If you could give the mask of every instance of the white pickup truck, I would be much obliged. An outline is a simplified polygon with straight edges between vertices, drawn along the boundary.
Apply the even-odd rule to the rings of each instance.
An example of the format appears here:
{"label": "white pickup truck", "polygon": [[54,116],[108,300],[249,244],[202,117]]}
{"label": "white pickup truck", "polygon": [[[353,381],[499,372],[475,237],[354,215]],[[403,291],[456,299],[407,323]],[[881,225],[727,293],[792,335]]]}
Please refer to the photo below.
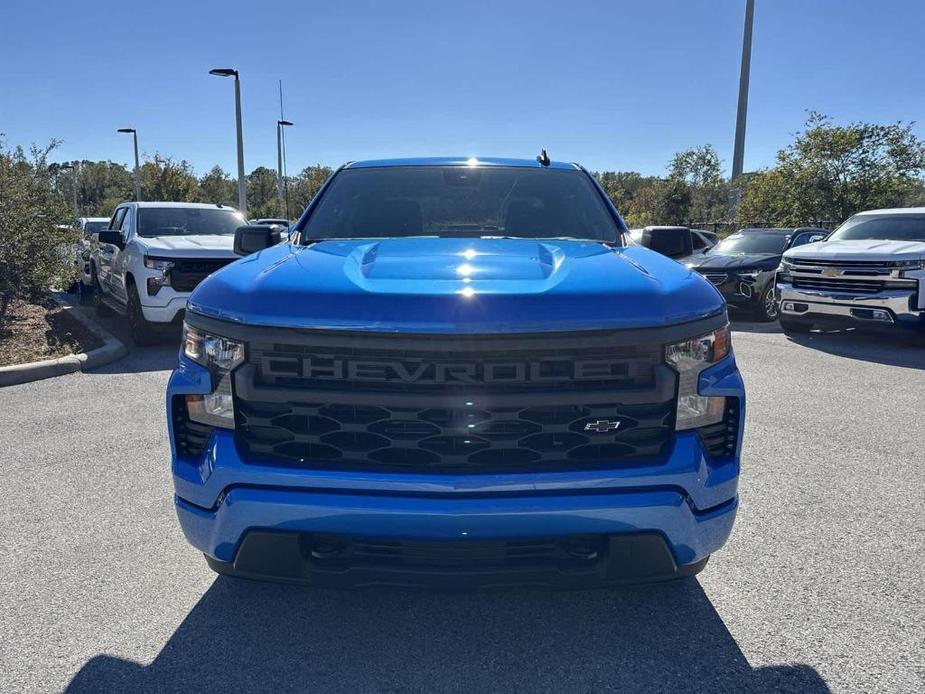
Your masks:
{"label": "white pickup truck", "polygon": [[925,208],[900,208],[866,211],[852,216],[825,240],[793,248],[784,254],[775,280],[780,303],[780,323],[786,333],[807,332],[815,326],[897,328],[907,328],[925,337]]}
{"label": "white pickup truck", "polygon": [[208,275],[238,258],[233,249],[235,229],[248,223],[236,209],[210,204],[166,202],[126,202],[117,207],[106,229],[98,232],[98,240],[91,254],[90,267],[97,309],[102,313],[114,312],[128,317],[133,339],[139,344],[149,344],[157,338],[157,326],[182,321],[187,299],[194,288]]}

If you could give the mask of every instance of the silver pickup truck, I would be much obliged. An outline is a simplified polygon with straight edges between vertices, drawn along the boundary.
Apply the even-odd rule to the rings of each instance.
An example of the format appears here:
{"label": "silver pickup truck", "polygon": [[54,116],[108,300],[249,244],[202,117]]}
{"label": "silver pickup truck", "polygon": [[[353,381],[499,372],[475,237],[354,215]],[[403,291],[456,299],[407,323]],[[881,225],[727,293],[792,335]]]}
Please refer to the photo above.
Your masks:
{"label": "silver pickup truck", "polygon": [[925,336],[925,208],[900,208],[865,211],[850,217],[824,241],[793,248],[784,254],[775,280],[780,304],[780,322],[786,334],[806,332],[815,327],[842,327],[907,328]]}

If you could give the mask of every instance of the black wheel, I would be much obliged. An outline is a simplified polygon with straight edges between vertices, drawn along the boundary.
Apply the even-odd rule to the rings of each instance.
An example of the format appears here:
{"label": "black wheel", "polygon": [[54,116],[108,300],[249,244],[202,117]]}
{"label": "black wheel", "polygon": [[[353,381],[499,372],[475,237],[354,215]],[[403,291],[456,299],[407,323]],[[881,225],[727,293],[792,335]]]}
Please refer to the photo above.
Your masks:
{"label": "black wheel", "polygon": [[757,317],[762,321],[769,322],[778,320],[780,313],[780,303],[776,298],[773,284],[765,292],[762,296],[760,304],[757,308]]}
{"label": "black wheel", "polygon": [[785,334],[789,335],[809,333],[813,327],[812,323],[801,320],[794,320],[783,315],[780,315],[780,324]]}
{"label": "black wheel", "polygon": [[128,315],[132,339],[136,344],[141,346],[150,345],[157,341],[158,336],[155,330],[155,326],[144,318],[144,317],[137,290],[134,284],[129,284],[127,288],[128,290]]}
{"label": "black wheel", "polygon": [[103,301],[104,294],[98,277],[94,269],[91,274],[93,284],[92,301],[97,314],[101,316],[111,316],[113,313],[112,309],[106,304]]}

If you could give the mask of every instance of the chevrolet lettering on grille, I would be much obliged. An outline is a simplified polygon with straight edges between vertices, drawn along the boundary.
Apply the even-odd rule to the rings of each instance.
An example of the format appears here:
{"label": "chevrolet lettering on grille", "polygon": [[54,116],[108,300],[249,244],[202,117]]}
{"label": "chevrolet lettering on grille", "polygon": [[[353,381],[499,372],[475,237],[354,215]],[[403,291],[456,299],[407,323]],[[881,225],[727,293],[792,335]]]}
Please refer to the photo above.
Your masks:
{"label": "chevrolet lettering on grille", "polygon": [[629,377],[627,362],[604,360],[577,360],[561,359],[487,362],[461,361],[447,362],[353,359],[315,355],[283,355],[264,356],[261,362],[261,372],[264,376],[330,381],[359,381],[419,384],[556,382],[580,380],[621,380]]}

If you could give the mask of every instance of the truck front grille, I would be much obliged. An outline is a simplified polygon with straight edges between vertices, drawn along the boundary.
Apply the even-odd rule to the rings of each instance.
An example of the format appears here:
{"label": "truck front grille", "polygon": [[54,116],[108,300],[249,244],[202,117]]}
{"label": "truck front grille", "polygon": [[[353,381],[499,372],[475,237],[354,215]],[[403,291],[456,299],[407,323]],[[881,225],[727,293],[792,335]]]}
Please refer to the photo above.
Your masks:
{"label": "truck front grille", "polygon": [[793,286],[798,289],[838,292],[852,294],[873,294],[888,290],[916,290],[917,281],[893,276],[896,264],[882,261],[793,259],[787,274],[791,274]]}
{"label": "truck front grille", "polygon": [[793,286],[797,288],[817,290],[825,290],[850,293],[876,293],[884,290],[884,281],[861,279],[832,278],[817,276],[811,277],[793,276]]}
{"label": "truck front grille", "polygon": [[[251,457],[270,458],[308,467],[395,469],[429,471],[545,470],[611,463],[642,464],[661,455],[673,429],[674,406],[672,402],[649,405],[624,405],[606,402],[588,405],[516,407],[389,407],[301,403],[242,403],[239,414],[241,437]],[[585,428],[599,421],[620,422],[616,431],[598,433]]]}
{"label": "truck front grille", "polygon": [[170,284],[175,290],[184,292],[191,291],[205,278],[235,260],[235,257],[225,259],[180,259],[176,261],[174,266],[170,271]]}
{"label": "truck front grille", "polygon": [[627,467],[656,464],[666,453],[674,432],[676,375],[662,363],[662,345],[627,346],[609,343],[605,336],[588,334],[523,338],[472,338],[429,336],[385,336],[343,339],[339,344],[271,343],[248,345],[248,361],[235,372],[237,440],[251,463],[313,468],[442,472],[550,471],[600,466]]}

